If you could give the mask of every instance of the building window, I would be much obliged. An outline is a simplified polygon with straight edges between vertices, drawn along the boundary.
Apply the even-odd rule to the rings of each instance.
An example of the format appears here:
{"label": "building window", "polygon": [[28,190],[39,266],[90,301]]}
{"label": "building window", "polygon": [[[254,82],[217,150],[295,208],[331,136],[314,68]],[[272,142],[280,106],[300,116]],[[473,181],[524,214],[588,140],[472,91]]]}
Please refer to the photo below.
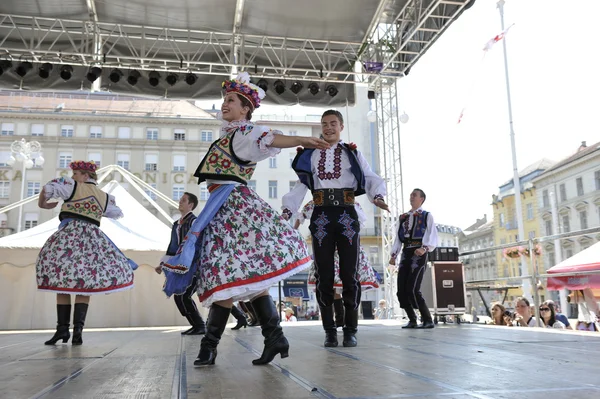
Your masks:
{"label": "building window", "polygon": [[564,183],[559,185],[559,189],[560,201],[563,202],[567,200],[566,187],[566,186]]}
{"label": "building window", "polygon": [[95,153],[88,153],[88,161],[92,161],[96,164],[97,168],[100,168],[102,165],[102,155],[103,154],[94,152]]}
{"label": "building window", "polygon": [[174,155],[173,160],[173,171],[185,171],[186,159],[186,155]]}
{"label": "building window", "polygon": [[41,124],[32,124],[31,127],[31,136],[44,136],[44,131],[45,125]]}
{"label": "building window", "polygon": [[201,185],[200,187],[199,196],[199,200],[202,201],[207,201],[209,197],[209,193],[208,189],[205,185]]}
{"label": "building window", "polygon": [[269,198],[273,199],[277,198],[277,181],[274,181],[270,180],[269,183]]}
{"label": "building window", "polygon": [[546,219],[545,224],[546,235],[549,236],[553,235],[552,232],[552,222],[551,220],[547,220]]}
{"label": "building window", "polygon": [[34,227],[38,225],[38,214],[34,213],[26,213],[25,216],[25,224],[24,229],[26,230]]}
{"label": "building window", "polygon": [[4,136],[10,136],[14,135],[14,124],[12,123],[2,123],[1,126],[1,135]]}
{"label": "building window", "polygon": [[158,157],[158,155],[154,154],[145,154],[145,166],[144,170],[147,171],[157,171]]}
{"label": "building window", "polygon": [[296,181],[289,181],[289,190],[292,191],[296,184]]}
{"label": "building window", "polygon": [[527,219],[529,220],[533,220],[534,216],[533,207],[533,203],[532,205],[531,203],[526,205]]}
{"label": "building window", "polygon": [[201,131],[201,141],[206,142],[212,142],[213,140],[213,132],[211,131]]}
{"label": "building window", "polygon": [[8,162],[8,160],[11,156],[11,152],[7,151],[3,151],[1,152],[0,153],[0,167],[7,167],[9,166],[7,162]]}
{"label": "building window", "polygon": [[57,167],[64,169],[69,168],[69,165],[72,161],[72,153],[63,152],[59,152],[59,166]]}
{"label": "building window", "polygon": [[123,168],[124,169],[129,170],[130,164],[130,154],[124,153],[118,153],[117,156],[117,165]]}
{"label": "building window", "polygon": [[10,190],[10,181],[0,181],[0,198],[9,198]]}
{"label": "building window", "polygon": [[555,253],[553,252],[548,252],[548,257],[549,267],[550,267],[554,266],[556,262],[555,259]]}
{"label": "building window", "polygon": [[180,200],[180,199],[183,195],[185,191],[185,189],[184,185],[173,185],[173,194],[172,199],[176,201]]}
{"label": "building window", "polygon": [[570,227],[569,216],[565,215],[566,216],[562,216],[563,233],[567,233],[570,232]]}
{"label": "building window", "polygon": [[290,130],[289,132],[289,136],[297,136],[297,130]]}
{"label": "building window", "polygon": [[41,189],[41,184],[40,182],[36,182],[28,181],[27,184],[27,197],[29,197],[40,194]]}
{"label": "building window", "polygon": [[584,194],[584,190],[582,178],[581,177],[576,179],[577,195],[579,196],[583,196]]}
{"label": "building window", "polygon": [[571,248],[566,248],[565,251],[565,258],[567,259],[573,256],[573,249]]}
{"label": "building window", "polygon": [[179,141],[185,141],[185,136],[186,134],[184,129],[174,129],[174,140]]}
{"label": "building window", "polygon": [[272,157],[270,158],[269,159],[269,167],[272,168],[277,168],[277,158],[273,157]]}
{"label": "building window", "polygon": [[73,137],[74,133],[74,127],[70,125],[64,125],[62,126],[61,127],[61,137]]}
{"label": "building window", "polygon": [[118,138],[121,139],[130,139],[131,137],[131,128],[129,127],[118,127]]}
{"label": "building window", "polygon": [[147,140],[158,140],[158,129],[156,128],[147,128],[146,134],[147,138]]}
{"label": "building window", "polygon": [[579,212],[580,223],[581,229],[587,229],[588,227],[587,215],[587,211],[583,211]]}
{"label": "building window", "polygon": [[102,136],[102,127],[100,126],[90,126],[90,138],[101,138]]}
{"label": "building window", "polygon": [[254,191],[256,191],[256,181],[254,180],[249,180],[247,183],[247,187],[253,190]]}
{"label": "building window", "polygon": [[535,231],[530,231],[528,235],[528,238],[531,239],[535,238]]}
{"label": "building window", "polygon": [[[148,190],[144,190],[147,195],[153,200],[155,200],[157,199],[157,195],[152,191],[147,189]],[[152,184],[148,184],[154,189],[158,188],[156,183],[150,183]]]}
{"label": "building window", "polygon": [[596,171],[595,172],[595,188],[596,190],[600,190],[600,170]]}
{"label": "building window", "polygon": [[505,228],[505,218],[503,213],[501,213],[500,216],[500,228]]}
{"label": "building window", "polygon": [[543,190],[542,195],[543,203],[543,207],[549,207],[549,201],[548,190]]}

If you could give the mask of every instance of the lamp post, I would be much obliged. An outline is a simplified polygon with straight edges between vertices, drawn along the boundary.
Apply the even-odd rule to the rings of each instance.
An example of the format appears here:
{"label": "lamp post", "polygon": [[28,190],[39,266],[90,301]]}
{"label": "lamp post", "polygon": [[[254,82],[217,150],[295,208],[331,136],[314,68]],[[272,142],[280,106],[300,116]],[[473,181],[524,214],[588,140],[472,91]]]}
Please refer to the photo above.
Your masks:
{"label": "lamp post", "polygon": [[[21,188],[20,199],[23,200],[24,196],[26,177],[25,179],[26,169],[31,169],[34,165],[34,160],[36,165],[41,165],[44,163],[44,159],[41,154],[41,144],[37,141],[33,141],[27,142],[24,138],[13,142],[10,147],[12,155],[8,160],[7,163],[11,166],[18,162],[22,162],[22,184]],[[19,215],[17,232],[22,231],[22,220],[23,204],[19,208]]]}

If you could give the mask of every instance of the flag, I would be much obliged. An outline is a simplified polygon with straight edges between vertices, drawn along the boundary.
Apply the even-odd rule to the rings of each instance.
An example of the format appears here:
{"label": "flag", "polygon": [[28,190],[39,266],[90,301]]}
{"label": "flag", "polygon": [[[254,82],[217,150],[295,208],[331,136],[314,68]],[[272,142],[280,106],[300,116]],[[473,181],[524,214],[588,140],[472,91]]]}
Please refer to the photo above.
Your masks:
{"label": "flag", "polygon": [[490,50],[493,46],[496,43],[503,39],[508,31],[514,24],[511,24],[510,26],[500,33],[489,40],[485,45],[483,49],[484,53]]}

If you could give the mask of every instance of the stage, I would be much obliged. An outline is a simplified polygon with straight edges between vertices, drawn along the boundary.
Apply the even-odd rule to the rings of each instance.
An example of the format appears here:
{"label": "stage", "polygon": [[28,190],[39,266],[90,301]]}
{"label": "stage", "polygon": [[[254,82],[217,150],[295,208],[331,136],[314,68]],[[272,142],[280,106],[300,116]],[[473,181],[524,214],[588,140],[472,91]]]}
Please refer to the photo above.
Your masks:
{"label": "stage", "polygon": [[[439,325],[434,330],[402,330],[398,321],[360,321],[358,336],[359,346],[355,348],[323,348],[324,334],[318,322],[287,323],[283,328],[290,342],[290,357],[282,360],[278,357],[268,366],[252,366],[251,360],[258,357],[263,347],[259,326],[232,332],[229,325],[219,347],[216,365],[208,368],[194,368],[193,363],[199,349],[201,336],[180,336],[181,328],[84,329],[84,346],[74,347],[69,343],[46,347],[43,342],[51,337],[52,331],[0,331],[0,398],[280,398],[284,399],[307,398],[435,398],[513,398],[596,397],[600,394],[600,334],[579,332],[462,324]],[[341,331],[337,334],[341,344]]]}

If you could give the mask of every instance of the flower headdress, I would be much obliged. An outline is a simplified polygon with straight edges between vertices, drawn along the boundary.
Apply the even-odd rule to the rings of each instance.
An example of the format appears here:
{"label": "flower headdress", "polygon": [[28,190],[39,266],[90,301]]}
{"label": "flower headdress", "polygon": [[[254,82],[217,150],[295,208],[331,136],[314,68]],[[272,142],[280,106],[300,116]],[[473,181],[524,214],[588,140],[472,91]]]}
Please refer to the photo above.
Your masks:
{"label": "flower headdress", "polygon": [[260,102],[265,96],[265,92],[259,87],[251,83],[249,74],[246,72],[242,72],[234,79],[230,80],[226,80],[221,84],[227,93],[233,92],[242,96],[252,103],[253,110],[260,106]]}
{"label": "flower headdress", "polygon": [[97,166],[94,162],[95,161],[90,161],[88,162],[80,160],[81,161],[75,161],[70,163],[69,167],[73,170],[80,170],[92,172],[96,172]]}

